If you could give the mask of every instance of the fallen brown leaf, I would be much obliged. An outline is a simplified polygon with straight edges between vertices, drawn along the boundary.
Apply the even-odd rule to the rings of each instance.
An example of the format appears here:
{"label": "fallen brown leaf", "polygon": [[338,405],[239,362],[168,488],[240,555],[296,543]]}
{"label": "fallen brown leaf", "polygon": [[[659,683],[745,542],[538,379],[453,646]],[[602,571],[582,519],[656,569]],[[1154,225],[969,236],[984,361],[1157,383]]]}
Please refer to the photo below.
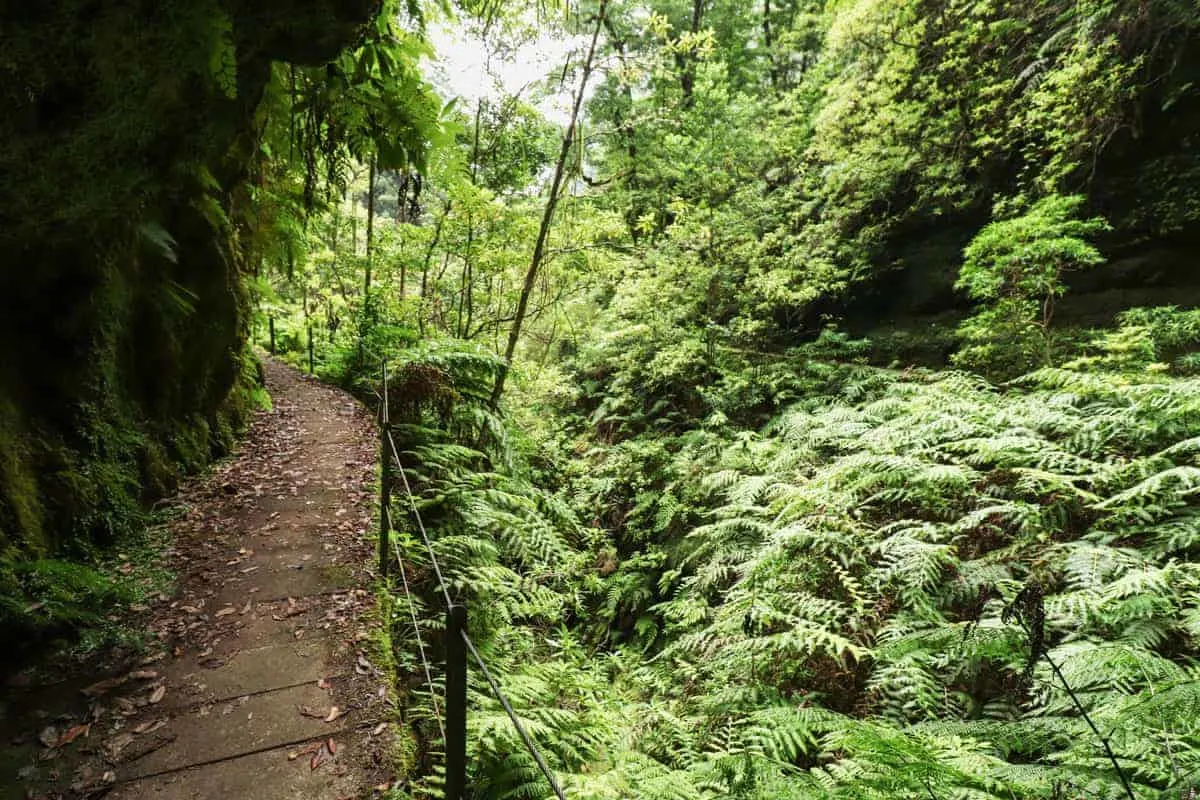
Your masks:
{"label": "fallen brown leaf", "polygon": [[89,697],[97,697],[106,693],[114,688],[121,686],[127,680],[124,676],[99,681],[81,690],[81,693]]}
{"label": "fallen brown leaf", "polygon": [[330,709],[323,721],[329,723],[336,721],[347,712],[341,710],[338,706],[334,705]]}
{"label": "fallen brown leaf", "polygon": [[90,729],[90,724],[82,724],[73,726],[61,734],[53,746],[59,747],[72,742],[81,735],[86,737]]}
{"label": "fallen brown leaf", "polygon": [[161,701],[164,697],[167,690],[165,685],[161,685],[154,689],[149,698],[149,704],[155,704]]}
{"label": "fallen brown leaf", "polygon": [[228,606],[219,610],[214,614],[215,618],[220,618],[237,612],[236,608],[232,606]]}
{"label": "fallen brown leaf", "polygon": [[320,742],[315,742],[288,753],[288,760],[294,760],[303,755],[307,755],[317,751],[324,745]]}

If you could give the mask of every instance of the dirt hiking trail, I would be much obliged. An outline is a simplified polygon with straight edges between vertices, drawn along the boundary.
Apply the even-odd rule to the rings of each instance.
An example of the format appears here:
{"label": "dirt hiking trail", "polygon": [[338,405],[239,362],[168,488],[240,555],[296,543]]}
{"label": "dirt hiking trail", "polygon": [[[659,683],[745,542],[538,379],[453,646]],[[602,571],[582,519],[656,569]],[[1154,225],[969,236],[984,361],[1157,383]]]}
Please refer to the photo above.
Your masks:
{"label": "dirt hiking trail", "polygon": [[18,791],[0,796],[56,798],[104,795],[111,800],[332,800],[375,795],[387,780],[387,680],[370,660],[371,553],[364,535],[371,525],[376,437],[369,414],[356,400],[269,360],[263,365],[274,408],[258,414],[236,455],[180,494],[181,516],[171,524],[173,543],[162,553],[165,564],[177,574],[175,596],[161,596],[146,616],[156,647],[150,655],[112,675],[88,675],[90,682],[30,689],[24,710],[18,700],[5,709],[6,728],[19,719],[28,729],[11,745],[20,749]]}

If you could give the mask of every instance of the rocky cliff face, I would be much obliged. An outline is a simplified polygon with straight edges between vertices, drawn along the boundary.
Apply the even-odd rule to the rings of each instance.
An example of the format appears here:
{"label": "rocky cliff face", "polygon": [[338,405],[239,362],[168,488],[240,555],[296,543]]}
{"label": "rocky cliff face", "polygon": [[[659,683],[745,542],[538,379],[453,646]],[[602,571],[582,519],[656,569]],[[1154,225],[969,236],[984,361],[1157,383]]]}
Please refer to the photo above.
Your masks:
{"label": "rocky cliff face", "polygon": [[78,552],[106,542],[135,520],[142,500],[167,488],[181,470],[194,469],[229,446],[249,400],[244,274],[256,260],[249,191],[261,174],[261,103],[275,61],[320,65],[352,43],[377,8],[376,0],[49,0],[41,3],[10,3],[0,10],[0,137],[0,294],[7,310],[0,317],[0,595],[16,588],[21,563],[34,556]]}

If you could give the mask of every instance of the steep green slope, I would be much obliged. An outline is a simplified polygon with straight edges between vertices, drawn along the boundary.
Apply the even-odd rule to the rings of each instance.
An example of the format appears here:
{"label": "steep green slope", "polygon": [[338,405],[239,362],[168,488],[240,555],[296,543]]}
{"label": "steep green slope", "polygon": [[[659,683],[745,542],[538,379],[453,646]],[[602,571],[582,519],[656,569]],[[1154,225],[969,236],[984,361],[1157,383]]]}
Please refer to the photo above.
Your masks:
{"label": "steep green slope", "polygon": [[[1124,780],[1139,797],[1180,796],[1200,766],[1199,683],[1194,657],[1200,612],[1197,437],[1200,433],[1200,389],[1191,355],[1200,344],[1194,315],[1136,312],[1097,347],[1097,355],[998,385],[962,372],[879,369],[854,358],[866,346],[830,336],[759,372],[781,412],[750,428],[716,412],[701,424],[670,424],[670,416],[625,414],[614,404],[583,418],[564,406],[534,444],[512,430],[506,447],[485,411],[488,359],[439,349],[415,355],[399,374],[459,387],[455,400],[411,406],[402,428],[406,461],[425,498],[422,511],[452,591],[472,609],[472,632],[574,796],[592,798],[1125,797]],[[471,716],[475,785],[492,797],[548,796],[543,780],[489,693],[481,692]],[[404,546],[419,586],[434,594],[421,544],[409,539]],[[713,384],[714,395],[737,389],[740,366]],[[411,641],[411,628],[397,626],[398,642]]]}

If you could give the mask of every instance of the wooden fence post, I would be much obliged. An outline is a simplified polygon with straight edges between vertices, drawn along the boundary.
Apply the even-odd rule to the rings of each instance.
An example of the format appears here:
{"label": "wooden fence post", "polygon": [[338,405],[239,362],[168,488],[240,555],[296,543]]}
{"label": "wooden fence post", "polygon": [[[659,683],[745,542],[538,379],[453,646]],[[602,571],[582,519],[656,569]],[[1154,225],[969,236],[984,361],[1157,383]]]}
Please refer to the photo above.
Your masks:
{"label": "wooden fence post", "polygon": [[381,369],[382,379],[381,383],[382,395],[380,410],[380,500],[379,557],[379,575],[386,579],[390,570],[390,495],[392,475],[389,434],[390,430],[390,417],[388,403],[387,364],[384,360]]}
{"label": "wooden fence post", "polygon": [[445,800],[463,800],[466,796],[466,760],[467,672],[467,649],[463,637],[467,629],[467,607],[458,604],[449,606],[447,616],[445,648],[446,652],[446,672],[445,723],[446,727]]}

